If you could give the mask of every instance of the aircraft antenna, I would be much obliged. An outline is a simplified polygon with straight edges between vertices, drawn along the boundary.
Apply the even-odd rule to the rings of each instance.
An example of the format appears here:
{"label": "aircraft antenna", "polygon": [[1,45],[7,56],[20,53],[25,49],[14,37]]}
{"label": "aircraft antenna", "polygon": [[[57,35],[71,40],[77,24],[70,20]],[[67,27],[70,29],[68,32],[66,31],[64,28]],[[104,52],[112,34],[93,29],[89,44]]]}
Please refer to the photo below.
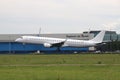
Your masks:
{"label": "aircraft antenna", "polygon": [[88,32],[90,35],[90,32],[91,28],[90,27]]}
{"label": "aircraft antenna", "polygon": [[41,27],[39,28],[39,32],[38,36],[40,36],[41,32]]}

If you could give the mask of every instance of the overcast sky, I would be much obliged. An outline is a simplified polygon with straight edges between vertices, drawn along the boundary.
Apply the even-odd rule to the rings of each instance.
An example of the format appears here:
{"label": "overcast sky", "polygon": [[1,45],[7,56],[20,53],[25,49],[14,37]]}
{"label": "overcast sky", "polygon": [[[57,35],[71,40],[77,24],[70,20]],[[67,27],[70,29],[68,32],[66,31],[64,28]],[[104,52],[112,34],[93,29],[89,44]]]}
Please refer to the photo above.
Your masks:
{"label": "overcast sky", "polygon": [[87,30],[104,30],[102,29],[109,30],[116,30],[118,34],[119,32],[120,34],[120,0],[0,0],[0,34],[21,34],[28,33],[26,34],[33,33],[38,33],[39,31],[40,26],[42,30],[41,33],[80,33]]}

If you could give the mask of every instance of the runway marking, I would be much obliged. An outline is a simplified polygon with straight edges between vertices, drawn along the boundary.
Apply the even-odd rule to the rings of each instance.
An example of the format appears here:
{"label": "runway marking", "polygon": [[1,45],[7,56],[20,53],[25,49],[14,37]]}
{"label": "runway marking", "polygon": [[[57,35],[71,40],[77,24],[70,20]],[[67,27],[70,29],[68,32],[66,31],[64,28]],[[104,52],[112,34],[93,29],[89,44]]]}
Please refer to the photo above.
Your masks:
{"label": "runway marking", "polygon": [[30,67],[34,66],[32,67],[37,66],[120,66],[120,64],[44,64],[32,65],[23,65],[25,64],[21,65],[16,65],[18,64],[14,65],[0,65],[1,67],[12,66],[10,67],[14,66],[12,67],[17,66],[29,66],[27,67],[32,66]]}

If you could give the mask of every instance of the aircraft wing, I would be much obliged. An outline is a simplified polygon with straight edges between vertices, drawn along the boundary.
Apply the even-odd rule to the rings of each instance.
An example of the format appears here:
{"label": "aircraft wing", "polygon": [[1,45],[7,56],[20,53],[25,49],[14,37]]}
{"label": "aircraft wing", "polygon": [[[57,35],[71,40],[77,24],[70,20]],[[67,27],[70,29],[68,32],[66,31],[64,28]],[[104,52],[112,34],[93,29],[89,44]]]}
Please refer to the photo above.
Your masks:
{"label": "aircraft wing", "polygon": [[46,45],[43,45],[47,47],[47,45],[51,47],[62,47],[67,40],[66,38],[65,40],[58,42],[47,42]]}
{"label": "aircraft wing", "polygon": [[50,44],[53,46],[50,47],[62,47],[60,46],[64,45],[65,41],[63,41],[58,43],[54,43]]}

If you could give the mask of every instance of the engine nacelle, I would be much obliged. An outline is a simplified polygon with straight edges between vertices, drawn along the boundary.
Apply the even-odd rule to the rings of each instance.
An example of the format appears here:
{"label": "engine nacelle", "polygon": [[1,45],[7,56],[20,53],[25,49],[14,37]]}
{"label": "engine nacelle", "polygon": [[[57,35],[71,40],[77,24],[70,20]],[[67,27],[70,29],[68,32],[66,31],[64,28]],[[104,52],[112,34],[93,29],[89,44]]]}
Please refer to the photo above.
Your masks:
{"label": "engine nacelle", "polygon": [[44,43],[44,47],[51,47],[52,45],[48,43]]}

